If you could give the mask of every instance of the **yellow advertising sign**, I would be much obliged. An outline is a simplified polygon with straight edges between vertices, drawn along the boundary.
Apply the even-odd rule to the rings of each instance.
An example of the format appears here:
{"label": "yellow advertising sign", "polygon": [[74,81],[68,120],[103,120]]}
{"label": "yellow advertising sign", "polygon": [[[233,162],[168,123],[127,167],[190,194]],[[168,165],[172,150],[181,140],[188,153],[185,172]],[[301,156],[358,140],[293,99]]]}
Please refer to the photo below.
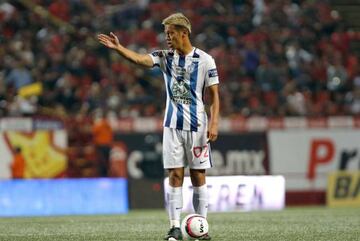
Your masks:
{"label": "yellow advertising sign", "polygon": [[360,207],[360,171],[348,172],[350,171],[340,171],[329,174],[328,178],[327,197],[327,205],[331,207]]}
{"label": "yellow advertising sign", "polygon": [[27,97],[34,95],[39,95],[41,94],[43,90],[42,83],[38,82],[35,82],[35,83],[27,85],[19,89],[19,95],[26,98]]}
{"label": "yellow advertising sign", "polygon": [[[67,165],[67,157],[65,148],[62,148],[56,145],[54,139],[54,131],[45,130],[47,131],[22,132],[14,131],[5,132],[4,137],[9,148],[13,153],[14,158],[18,158],[19,154],[23,164],[18,164],[17,173],[18,176],[22,176],[22,178],[49,178],[58,177],[64,175]],[[19,168],[22,173],[19,173]]]}

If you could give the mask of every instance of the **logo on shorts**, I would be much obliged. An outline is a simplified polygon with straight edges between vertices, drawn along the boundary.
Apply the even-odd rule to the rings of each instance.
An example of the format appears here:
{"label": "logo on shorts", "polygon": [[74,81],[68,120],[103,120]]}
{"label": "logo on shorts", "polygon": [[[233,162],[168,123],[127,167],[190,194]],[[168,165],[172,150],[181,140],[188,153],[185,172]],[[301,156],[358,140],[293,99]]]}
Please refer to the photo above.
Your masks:
{"label": "logo on shorts", "polygon": [[199,162],[201,163],[199,164],[202,164],[208,161],[209,160],[204,160]]}
{"label": "logo on shorts", "polygon": [[193,148],[193,152],[196,158],[199,158],[202,152],[202,148],[200,145],[199,147],[195,147]]}
{"label": "logo on shorts", "polygon": [[193,148],[193,153],[195,157],[196,158],[200,158],[202,155],[204,159],[209,157],[208,146],[209,145],[205,145],[203,146],[198,146]]}

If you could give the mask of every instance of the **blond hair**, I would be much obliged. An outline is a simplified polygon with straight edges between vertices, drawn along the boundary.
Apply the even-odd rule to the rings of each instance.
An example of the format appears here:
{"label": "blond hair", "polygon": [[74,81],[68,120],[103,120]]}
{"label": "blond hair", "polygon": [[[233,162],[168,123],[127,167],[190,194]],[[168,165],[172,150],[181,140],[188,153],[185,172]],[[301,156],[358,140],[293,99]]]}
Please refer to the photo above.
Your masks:
{"label": "blond hair", "polygon": [[162,23],[164,25],[172,25],[181,26],[185,28],[189,31],[189,35],[191,32],[191,24],[188,18],[186,17],[181,13],[175,13],[173,14],[172,14],[163,20]]}

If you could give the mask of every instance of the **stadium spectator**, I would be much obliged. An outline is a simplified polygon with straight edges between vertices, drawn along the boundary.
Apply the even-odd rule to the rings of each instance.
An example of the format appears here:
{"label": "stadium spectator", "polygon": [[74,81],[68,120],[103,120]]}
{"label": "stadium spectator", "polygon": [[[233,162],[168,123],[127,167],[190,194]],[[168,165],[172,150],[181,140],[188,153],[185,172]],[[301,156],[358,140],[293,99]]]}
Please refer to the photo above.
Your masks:
{"label": "stadium spectator", "polygon": [[15,87],[16,90],[18,90],[22,87],[31,84],[33,81],[30,71],[25,67],[25,61],[23,60],[14,60],[13,64],[14,65],[10,67],[11,69],[8,75],[6,75],[5,80],[6,85],[9,86],[11,85]]}
{"label": "stadium spectator", "polygon": [[104,177],[108,176],[110,156],[111,146],[113,142],[113,132],[111,127],[107,120],[106,115],[100,111],[95,114],[94,120],[93,127],[92,125],[93,142],[95,145],[97,153],[99,157],[99,166],[98,164],[100,176]]}
{"label": "stadium spectator", "polygon": [[22,154],[21,149],[20,147],[16,147],[14,151],[13,161],[11,164],[12,178],[17,179],[21,179],[25,177],[25,170],[26,162]]}
{"label": "stadium spectator", "polygon": [[[357,114],[356,108],[349,108],[354,90],[353,86],[359,66],[359,57],[352,52],[350,41],[359,40],[359,34],[348,30],[338,13],[332,10],[327,1],[294,0],[218,1],[134,1],[130,3],[125,1],[54,1],[36,0],[37,9],[18,1],[5,1],[0,4],[0,80],[6,85],[0,88],[0,116],[23,115],[25,111],[19,111],[17,94],[19,89],[35,81],[43,84],[44,92],[35,100],[26,99],[22,102],[35,105],[32,114],[57,115],[56,111],[62,109],[70,118],[74,118],[81,108],[88,115],[98,108],[110,109],[120,117],[162,116],[164,94],[163,85],[158,81],[161,73],[155,70],[134,70],[131,65],[118,59],[119,57],[96,44],[96,33],[116,29],[116,33],[122,43],[131,49],[142,52],[146,49],[163,48],[164,36],[162,32],[161,20],[170,13],[179,10],[184,12],[194,24],[192,40],[200,48],[207,50],[217,61],[219,74],[223,80],[221,94],[226,99],[222,102],[223,116],[240,116],[263,115],[269,116],[288,115],[299,115],[303,116]],[[295,82],[295,93],[303,93],[304,98],[290,98],[293,104],[300,106],[306,101],[305,108],[300,111],[289,110],[289,102],[283,101],[286,84],[290,79]],[[244,98],[243,82],[250,84],[249,97]],[[333,106],[332,111],[322,111],[325,106]],[[42,14],[41,8],[50,14]]]}

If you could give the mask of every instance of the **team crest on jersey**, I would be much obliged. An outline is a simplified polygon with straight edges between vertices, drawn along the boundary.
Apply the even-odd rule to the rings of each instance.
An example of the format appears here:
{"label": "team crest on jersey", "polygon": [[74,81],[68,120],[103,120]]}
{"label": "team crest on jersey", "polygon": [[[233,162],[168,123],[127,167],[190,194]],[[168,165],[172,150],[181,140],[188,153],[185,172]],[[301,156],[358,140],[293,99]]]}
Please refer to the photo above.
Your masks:
{"label": "team crest on jersey", "polygon": [[197,62],[192,62],[187,68],[187,72],[190,73],[192,73],[195,69],[196,65],[199,63]]}

